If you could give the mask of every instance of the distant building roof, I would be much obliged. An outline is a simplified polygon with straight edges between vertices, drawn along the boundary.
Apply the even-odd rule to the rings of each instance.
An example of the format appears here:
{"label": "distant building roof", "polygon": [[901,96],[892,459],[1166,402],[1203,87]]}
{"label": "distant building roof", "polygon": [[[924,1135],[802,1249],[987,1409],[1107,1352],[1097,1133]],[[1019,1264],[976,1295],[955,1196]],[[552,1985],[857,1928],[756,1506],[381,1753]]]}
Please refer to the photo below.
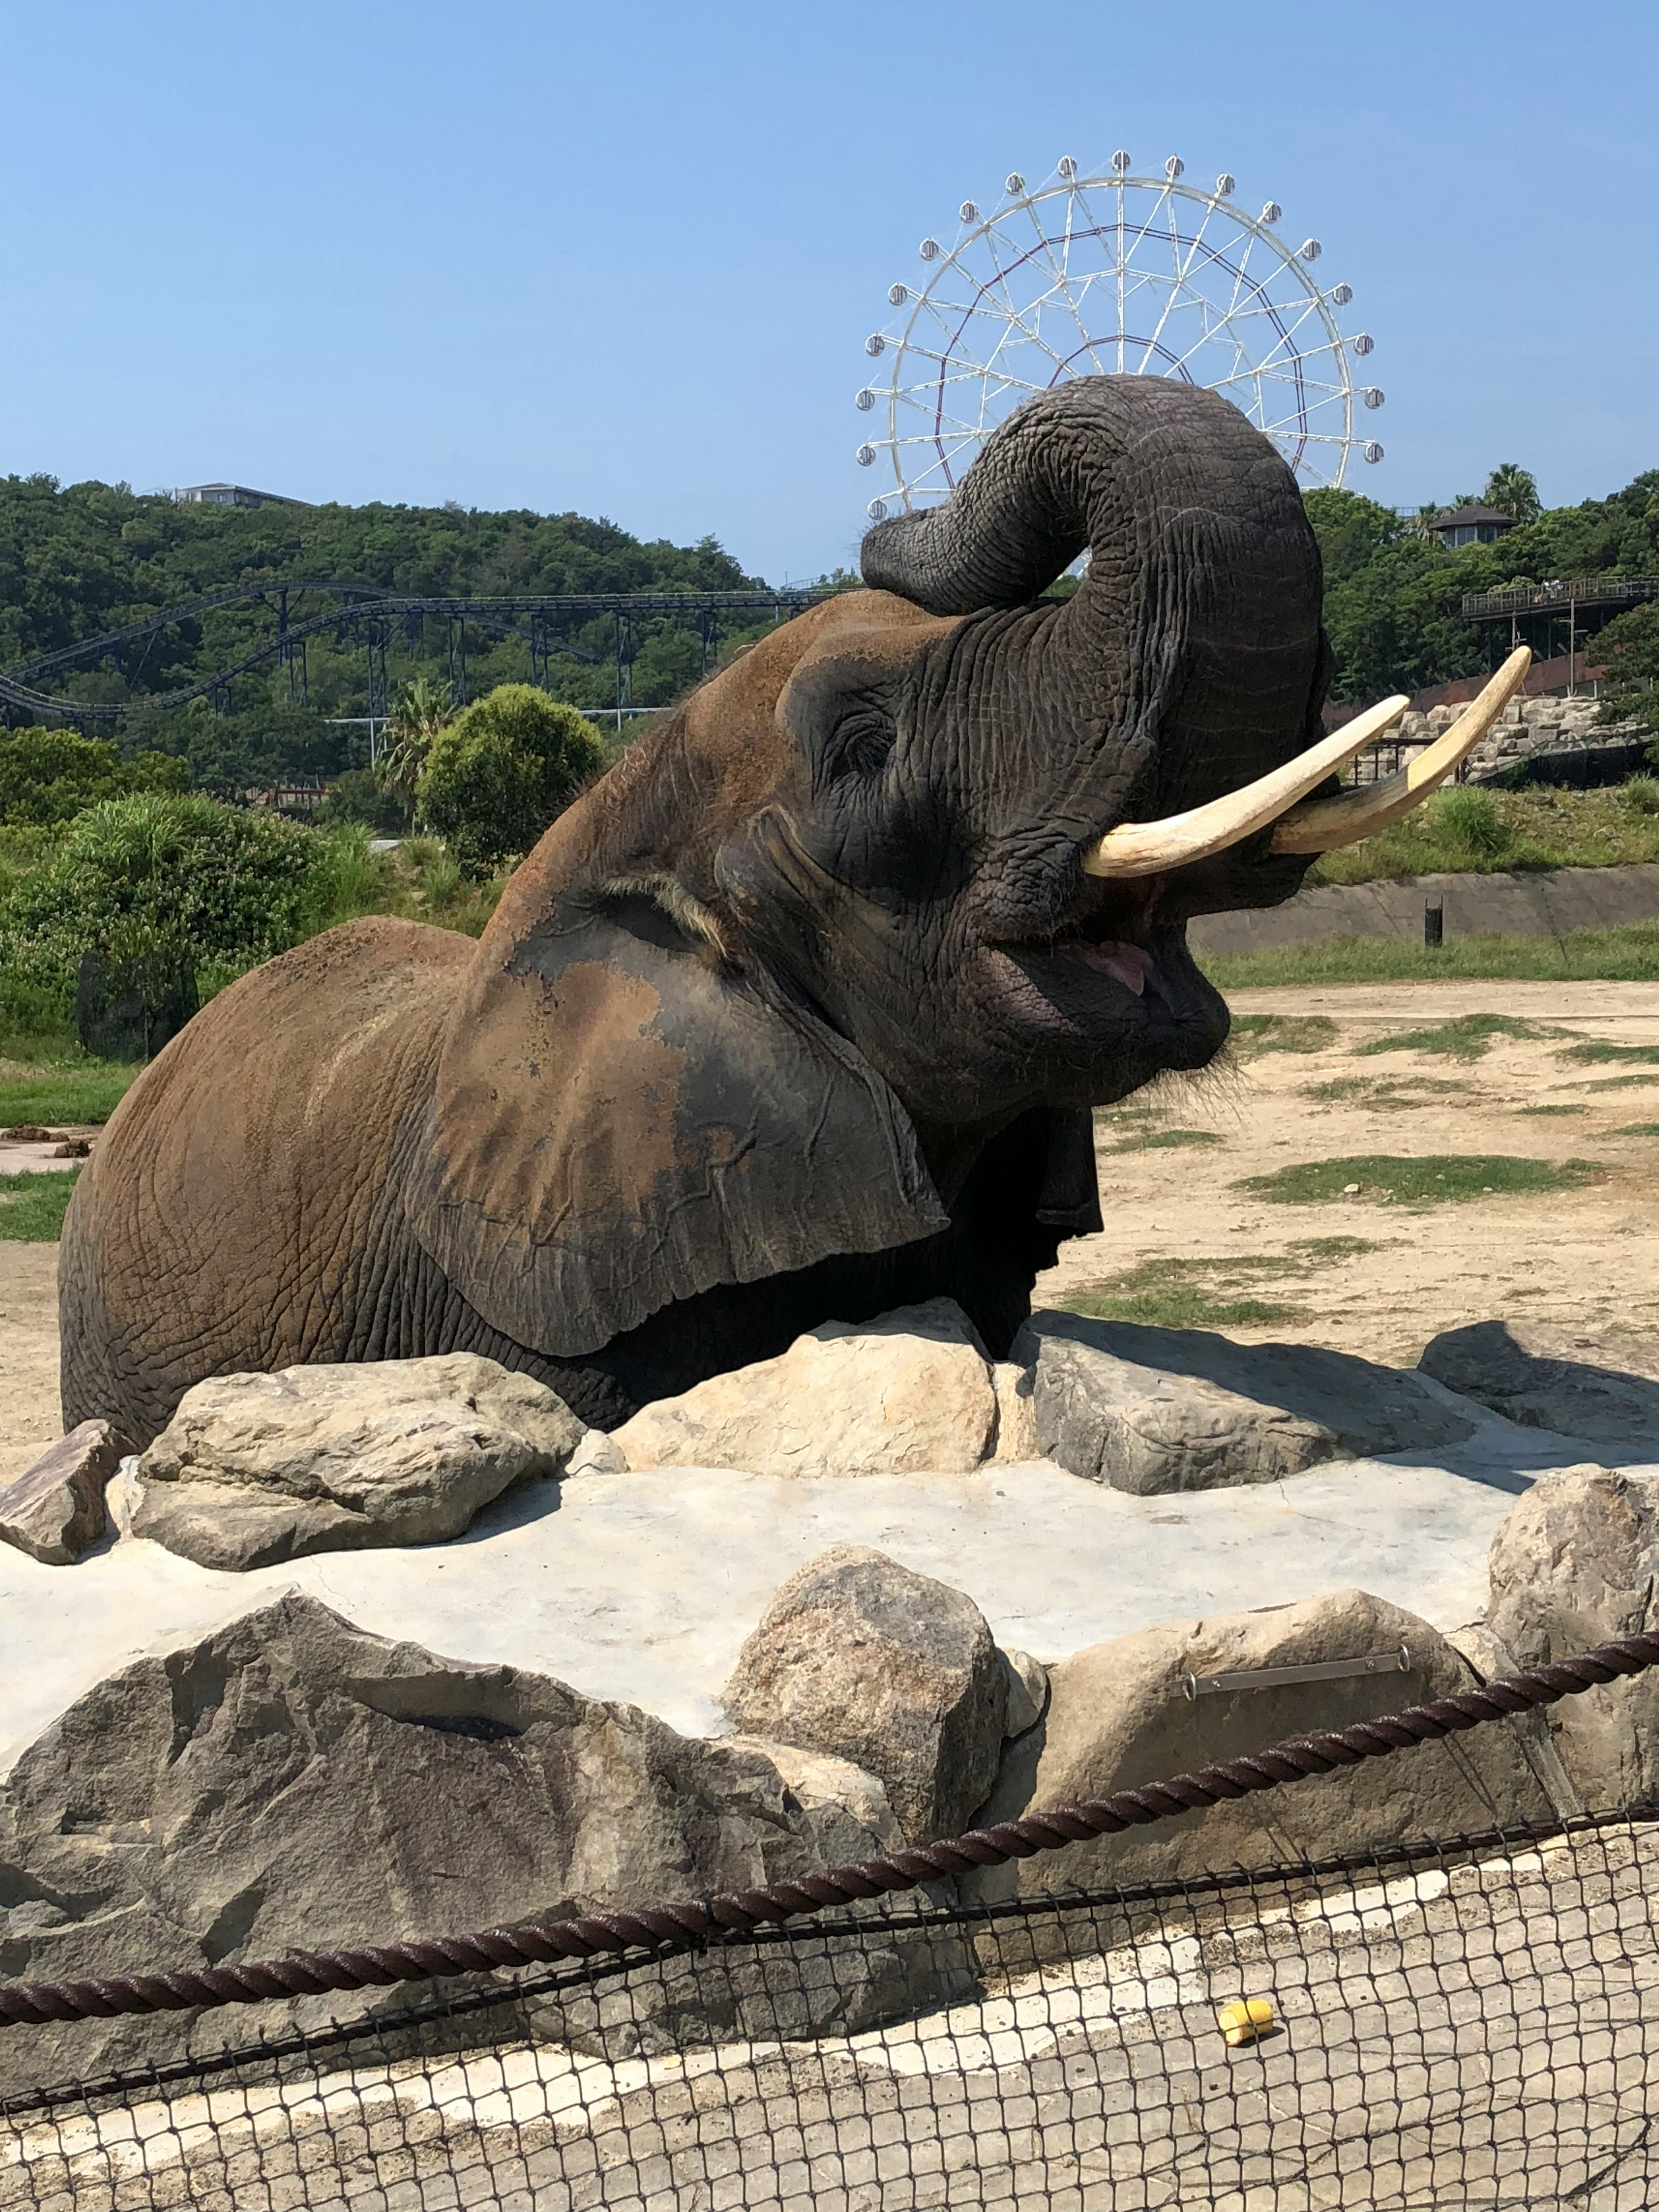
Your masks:
{"label": "distant building roof", "polygon": [[1516,517],[1504,511],[1481,503],[1472,503],[1451,511],[1437,514],[1427,526],[1431,531],[1458,527],[1488,526],[1508,529],[1516,526]]}
{"label": "distant building roof", "polygon": [[176,489],[172,495],[176,502],[255,507],[269,503],[298,505],[309,504],[287,495],[274,494],[227,482],[215,482]]}

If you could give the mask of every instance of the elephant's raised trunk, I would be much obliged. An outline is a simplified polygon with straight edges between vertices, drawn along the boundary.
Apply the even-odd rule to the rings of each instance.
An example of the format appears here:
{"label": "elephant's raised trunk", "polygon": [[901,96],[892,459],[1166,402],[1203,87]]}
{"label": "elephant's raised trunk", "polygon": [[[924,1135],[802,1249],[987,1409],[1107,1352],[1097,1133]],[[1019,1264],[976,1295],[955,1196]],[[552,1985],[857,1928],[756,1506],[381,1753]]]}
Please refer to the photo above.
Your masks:
{"label": "elephant's raised trunk", "polygon": [[1319,555],[1291,472],[1274,447],[1227,400],[1204,388],[1150,376],[1082,377],[1027,400],[988,440],[971,469],[944,507],[878,525],[863,541],[863,576],[943,616],[1026,606],[1085,549],[1089,565],[1076,595],[1031,633],[1030,689],[1011,744],[1066,724],[1071,738],[1054,750],[1073,757],[1091,744],[1114,772],[1101,829],[1133,797],[1155,814],[1249,780],[1269,744],[1295,750],[1316,711],[1321,662]]}
{"label": "elephant's raised trunk", "polygon": [[[1318,559],[1291,474],[1274,448],[1231,404],[1210,392],[1153,377],[1082,378],[1027,401],[996,431],[946,505],[877,525],[862,544],[864,580],[945,616],[1016,606],[1033,599],[1086,547],[1089,572],[1055,627],[1058,690],[1118,730],[1128,747],[1155,734],[1178,693],[1185,721],[1201,732],[1220,689],[1243,668],[1260,702],[1310,718],[1316,708]],[[1087,849],[1082,865],[1093,876],[1146,876],[1194,863],[1272,826],[1273,851],[1308,854],[1358,841],[1401,817],[1459,767],[1521,684],[1531,654],[1516,652],[1452,729],[1404,771],[1364,791],[1314,801],[1307,795],[1400,716],[1407,701],[1395,696],[1266,775],[1183,812],[1118,825]],[[1129,641],[1119,696],[1103,702],[1096,690],[1102,641]],[[1228,579],[1229,597],[1218,600],[1215,579]]]}
{"label": "elephant's raised trunk", "polygon": [[1091,560],[1079,599],[1123,605],[1136,578],[1149,562],[1161,566],[1165,528],[1175,518],[1220,520],[1226,507],[1252,533],[1261,526],[1265,493],[1274,505],[1297,504],[1294,483],[1282,461],[1230,403],[1203,389],[1156,379],[1122,375],[1077,379],[1024,402],[990,437],[968,474],[945,506],[878,523],[862,541],[861,568],[866,585],[892,591],[941,616],[1019,605],[1034,599],[1086,549]]}

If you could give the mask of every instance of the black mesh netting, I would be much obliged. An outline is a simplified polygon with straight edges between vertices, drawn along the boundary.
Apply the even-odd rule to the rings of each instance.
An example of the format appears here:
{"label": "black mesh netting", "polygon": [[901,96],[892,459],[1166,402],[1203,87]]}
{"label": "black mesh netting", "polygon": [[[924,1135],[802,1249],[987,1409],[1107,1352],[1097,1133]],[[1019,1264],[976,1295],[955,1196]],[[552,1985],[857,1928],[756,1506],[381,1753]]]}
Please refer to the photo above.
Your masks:
{"label": "black mesh netting", "polygon": [[[1599,2212],[1659,2202],[1659,1960],[1652,1910],[1659,1823],[1648,1808],[1534,1835],[1466,1839],[1376,1858],[1010,1904],[863,1911],[678,1954],[368,1995],[201,2014],[181,2057],[179,2021],[122,2022],[127,2057],[166,2030],[166,2053],[101,2080],[76,2081],[75,2036],[108,2036],[108,2024],[4,2031],[9,2071],[33,2043],[40,2087],[0,2106],[0,2206],[48,2212],[184,2207],[255,2212],[303,2208],[686,2208],[1135,2207],[1223,2207],[1259,2212],[1331,2207],[1553,2207]],[[1279,2026],[1261,2042],[1230,2050],[1217,2012],[1241,1997],[1269,1999]]]}

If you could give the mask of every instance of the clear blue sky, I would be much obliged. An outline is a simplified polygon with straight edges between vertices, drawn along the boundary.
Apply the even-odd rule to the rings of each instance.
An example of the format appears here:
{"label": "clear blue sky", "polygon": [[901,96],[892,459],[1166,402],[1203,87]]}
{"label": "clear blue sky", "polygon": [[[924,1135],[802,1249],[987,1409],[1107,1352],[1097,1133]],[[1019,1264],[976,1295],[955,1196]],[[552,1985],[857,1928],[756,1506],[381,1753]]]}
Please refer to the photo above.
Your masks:
{"label": "clear blue sky", "polygon": [[799,577],[853,557],[871,476],[852,466],[864,334],[887,320],[886,285],[916,270],[915,242],[1017,167],[1036,180],[1065,152],[1092,164],[1122,145],[1143,170],[1178,151],[1195,179],[1232,170],[1242,201],[1280,200],[1287,233],[1315,232],[1357,295],[1348,325],[1374,332],[1386,461],[1351,480],[1398,505],[1474,487],[1503,459],[1533,467],[1550,504],[1602,494],[1659,462],[1659,284],[1655,266],[1659,11],[1650,0],[1440,0],[1061,7],[966,0],[841,0],[834,6],[398,0],[11,0],[0,30],[7,246],[0,275],[0,468],[159,486],[222,476],[315,500],[440,501],[601,513],[644,536],[717,536],[754,572]]}

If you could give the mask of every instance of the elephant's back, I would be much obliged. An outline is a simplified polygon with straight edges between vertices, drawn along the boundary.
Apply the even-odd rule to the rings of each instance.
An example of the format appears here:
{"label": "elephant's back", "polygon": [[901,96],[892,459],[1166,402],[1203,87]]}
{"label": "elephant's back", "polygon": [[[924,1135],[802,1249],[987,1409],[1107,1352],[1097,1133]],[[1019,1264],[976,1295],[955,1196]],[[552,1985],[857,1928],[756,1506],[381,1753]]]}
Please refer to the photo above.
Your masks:
{"label": "elephant's back", "polygon": [[165,1420],[183,1389],[204,1375],[325,1358],[349,1328],[351,1302],[406,1133],[422,1111],[440,1034],[477,946],[465,936],[381,916],[331,929],[247,975],[216,997],[143,1072],[117,1109],[76,1189],[67,1218],[59,1278],[64,1420],[108,1417],[141,1442]]}

